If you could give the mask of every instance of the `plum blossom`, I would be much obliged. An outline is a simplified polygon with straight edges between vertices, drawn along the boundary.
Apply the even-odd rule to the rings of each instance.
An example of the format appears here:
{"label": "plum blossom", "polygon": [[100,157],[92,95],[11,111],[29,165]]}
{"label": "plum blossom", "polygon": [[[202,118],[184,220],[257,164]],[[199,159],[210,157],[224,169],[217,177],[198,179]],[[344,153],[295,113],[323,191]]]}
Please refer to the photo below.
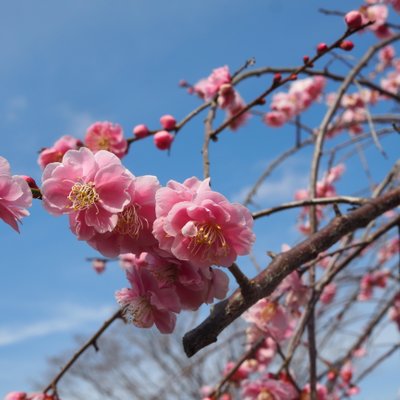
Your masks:
{"label": "plum blossom", "polygon": [[118,225],[118,213],[123,211],[126,206],[130,203],[131,199],[128,189],[134,177],[122,165],[118,157],[108,151],[102,150],[94,154],[88,149],[83,147],[78,150],[69,150],[64,156],[62,161],[49,164],[43,172],[42,183],[43,205],[48,212],[53,215],[69,214],[71,228],[80,240],[88,240],[97,232],[102,233],[111,231]]}
{"label": "plum blossom", "polygon": [[382,288],[386,287],[387,279],[390,274],[390,270],[379,270],[369,273],[365,274],[362,278],[360,284],[360,291],[357,298],[361,301],[365,301],[371,299],[373,294],[373,288],[378,287]]}
{"label": "plum blossom", "polygon": [[311,104],[319,98],[325,86],[325,78],[321,76],[317,76],[312,78],[307,78],[299,80],[291,84],[288,92],[279,92],[274,95],[270,107],[272,110],[264,115],[263,120],[266,124],[272,127],[278,127],[282,125],[311,106]]}
{"label": "plum blossom", "polygon": [[137,327],[148,328],[155,324],[161,333],[171,333],[175,327],[176,319],[176,315],[180,310],[180,305],[178,297],[174,289],[169,287],[159,288],[158,282],[149,271],[143,268],[134,267],[127,271],[127,277],[132,287],[116,291],[116,297],[117,301],[123,309],[123,314],[126,319]]}
{"label": "plum blossom", "polygon": [[12,176],[10,166],[7,160],[0,156],[0,218],[18,232],[19,232],[18,222],[21,222],[22,218],[29,215],[28,209],[32,203],[32,195],[30,187],[23,177],[15,175]]}
{"label": "plum blossom", "polygon": [[265,298],[260,300],[246,311],[243,315],[243,317],[246,321],[254,324],[262,331],[271,335],[274,340],[281,341],[291,336],[293,330],[293,326],[285,309],[278,303]]}
{"label": "plum blossom", "polygon": [[56,395],[51,395],[43,393],[36,393],[16,392],[10,392],[5,396],[4,400],[62,400]]}
{"label": "plum blossom", "polygon": [[271,378],[267,373],[258,379],[252,381],[248,380],[244,381],[242,385],[242,399],[245,400],[293,400],[298,399],[298,394],[295,388],[289,383],[282,380],[278,380]]}
{"label": "plum blossom", "polygon": [[214,264],[228,267],[234,262],[238,255],[248,254],[255,237],[252,231],[253,219],[247,208],[239,204],[231,203],[221,194],[211,190],[208,179],[201,181],[193,177],[181,184],[175,181],[169,181],[166,187],[159,189],[156,195],[156,219],[154,223],[153,232],[159,243],[160,248],[171,253],[180,260],[187,260],[202,267],[208,267]]}
{"label": "plum blossom", "polygon": [[64,135],[55,142],[52,147],[43,149],[40,153],[38,159],[38,163],[43,170],[49,163],[56,162],[60,162],[67,151],[72,149],[76,150],[84,144],[80,140],[68,135]]}
{"label": "plum blossom", "polygon": [[[328,397],[328,390],[326,386],[319,383],[318,384],[317,382],[316,387],[317,400],[334,400],[334,398]],[[300,398],[299,400],[311,400],[311,388],[310,384],[306,384],[303,389],[301,393]]]}
{"label": "plum blossom", "polygon": [[87,240],[89,245],[96,249],[102,254],[107,257],[115,257],[121,254],[130,252],[137,253],[147,250],[157,245],[157,241],[152,234],[152,229],[155,218],[155,196],[156,192],[160,187],[158,180],[155,176],[141,176],[132,178],[126,190],[130,198],[130,202],[117,215],[118,219],[115,227],[111,231],[105,232],[95,232],[92,237]]}
{"label": "plum blossom", "polygon": [[[333,185],[343,174],[345,170],[345,164],[339,164],[330,169],[323,175],[322,179],[317,182],[316,187],[316,197],[319,198],[334,197],[337,195],[335,186]],[[310,226],[308,219],[308,207],[302,207],[300,214],[300,223],[298,228],[301,232],[305,234],[309,234],[309,230]],[[310,198],[309,191],[305,189],[299,189],[295,194],[295,199],[300,201],[302,200],[306,200]],[[316,207],[316,215],[319,220],[323,218],[323,211],[324,207],[320,205]]]}
{"label": "plum blossom", "polygon": [[211,100],[219,91],[222,85],[231,83],[231,77],[228,66],[223,66],[213,70],[209,77],[201,80],[195,84],[193,88],[195,93],[197,94],[206,101]]}
{"label": "plum blossom", "polygon": [[179,260],[168,253],[159,251],[163,255],[152,253],[144,252],[138,255],[130,254],[126,254],[120,257],[124,264],[124,269],[128,271],[133,268],[147,269],[157,281],[160,288],[173,288],[179,299],[181,309],[195,311],[204,303],[212,303],[214,298],[221,299],[225,297],[228,290],[228,277],[223,271],[216,269],[203,269],[196,266],[189,262]]}
{"label": "plum blossom", "polygon": [[124,137],[122,128],[120,125],[105,121],[103,122],[96,122],[90,126],[87,130],[85,138],[85,145],[95,153],[101,150],[106,150],[115,154],[117,157],[122,158],[126,154],[128,147],[127,141]]}
{"label": "plum blossom", "polygon": [[333,282],[325,286],[321,294],[320,299],[322,303],[326,305],[331,303],[335,296],[336,296],[337,288],[336,284]]}

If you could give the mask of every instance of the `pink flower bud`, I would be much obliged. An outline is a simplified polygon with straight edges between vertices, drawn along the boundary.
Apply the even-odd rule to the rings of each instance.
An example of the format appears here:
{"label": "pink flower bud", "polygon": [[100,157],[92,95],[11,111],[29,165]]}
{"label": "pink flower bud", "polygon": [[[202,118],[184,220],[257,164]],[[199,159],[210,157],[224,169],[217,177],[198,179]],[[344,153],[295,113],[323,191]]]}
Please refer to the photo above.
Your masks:
{"label": "pink flower bud", "polygon": [[28,183],[29,187],[34,189],[38,189],[37,183],[35,181],[32,177],[23,175],[22,178]]}
{"label": "pink flower bud", "polygon": [[362,16],[360,12],[356,10],[354,10],[347,13],[344,18],[347,25],[349,29],[354,29],[359,28],[362,24]]}
{"label": "pink flower bud", "polygon": [[160,122],[162,126],[165,130],[171,130],[175,129],[176,125],[176,121],[174,117],[170,115],[165,115],[160,118]]}
{"label": "pink flower bud", "polygon": [[167,131],[163,130],[158,132],[154,135],[154,143],[158,149],[162,150],[166,150],[169,149],[174,139],[174,136]]}
{"label": "pink flower bud", "polygon": [[133,135],[134,133],[135,137],[139,139],[148,136],[149,132],[149,131],[146,125],[142,124],[135,126],[133,130]]}
{"label": "pink flower bud", "polygon": [[354,47],[354,43],[352,41],[348,40],[345,40],[341,42],[339,46],[340,48],[346,51],[351,51]]}
{"label": "pink flower bud", "polygon": [[319,45],[318,43],[317,50],[318,54],[321,54],[327,51],[328,49],[328,47],[326,43],[320,43]]}
{"label": "pink flower bud", "polygon": [[279,73],[275,73],[274,75],[273,82],[275,83],[279,83],[281,81],[282,77],[283,76]]}

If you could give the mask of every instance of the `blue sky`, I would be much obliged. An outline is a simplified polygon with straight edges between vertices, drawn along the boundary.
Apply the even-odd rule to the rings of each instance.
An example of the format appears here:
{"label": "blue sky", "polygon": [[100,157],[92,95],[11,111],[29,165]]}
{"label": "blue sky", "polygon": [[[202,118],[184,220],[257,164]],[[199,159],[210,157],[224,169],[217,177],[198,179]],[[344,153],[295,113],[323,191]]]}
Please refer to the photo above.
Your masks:
{"label": "blue sky", "polygon": [[[343,32],[345,24],[338,18],[321,16],[317,11],[318,7],[332,7],[331,2],[322,1],[274,0],[204,0],[200,2],[176,0],[131,1],[81,0],[59,1],[49,0],[0,2],[0,128],[1,134],[0,155],[8,159],[15,174],[31,175],[40,182],[40,171],[36,161],[38,149],[50,145],[63,134],[71,134],[82,138],[87,127],[97,119],[121,123],[128,137],[134,125],[144,123],[155,129],[162,114],[170,113],[180,119],[200,103],[177,86],[183,78],[193,83],[209,74],[212,69],[226,64],[235,70],[251,57],[256,57],[257,66],[294,66],[321,41],[330,42]],[[55,218],[45,213],[39,201],[35,201],[29,218],[25,219],[19,235],[0,223],[2,258],[0,265],[0,396],[10,390],[29,390],[32,380],[39,379],[46,366],[46,358],[58,354],[73,345],[73,333],[91,333],[114,309],[114,291],[125,286],[125,278],[117,267],[109,268],[105,276],[97,276],[85,261],[85,257],[97,255],[92,249],[80,242],[69,232],[66,218]],[[293,141],[292,129],[272,130],[254,118],[238,133],[223,132],[218,143],[211,146],[211,171],[214,187],[230,198],[237,199],[254,182],[266,164]],[[154,174],[164,184],[170,179],[182,180],[193,175],[202,177],[201,150],[204,114],[188,125],[178,136],[170,156],[155,149],[150,139],[135,144],[124,162],[135,175]],[[294,189],[302,187],[307,180],[310,153],[305,151],[302,158],[291,161],[273,177],[257,200],[267,206],[290,200]],[[264,255],[266,248],[278,251],[281,243],[298,239],[298,235],[289,227],[294,214],[289,213],[278,235],[276,228],[271,232],[266,223],[260,223],[256,252]],[[238,86],[242,96],[249,100],[254,90],[269,78]],[[357,7],[360,1],[335,1],[335,8],[344,10]],[[355,39],[360,53],[369,43],[368,37]],[[387,169],[399,147],[390,149]],[[318,121],[318,115],[310,113],[310,121]],[[373,171],[378,177],[384,175],[384,169]]]}

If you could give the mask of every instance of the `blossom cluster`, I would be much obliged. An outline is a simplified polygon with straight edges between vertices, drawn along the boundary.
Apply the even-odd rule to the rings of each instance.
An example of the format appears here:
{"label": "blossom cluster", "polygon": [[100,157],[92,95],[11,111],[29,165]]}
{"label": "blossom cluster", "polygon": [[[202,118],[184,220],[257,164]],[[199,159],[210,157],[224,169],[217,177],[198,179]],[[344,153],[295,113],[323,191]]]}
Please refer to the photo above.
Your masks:
{"label": "blossom cluster", "polygon": [[120,125],[106,121],[104,122],[95,122],[88,128],[85,137],[84,142],[69,135],[65,135],[58,139],[51,147],[42,149],[39,155],[38,162],[42,169],[52,162],[60,162],[67,151],[79,149],[79,148],[84,146],[95,152],[102,150],[106,150],[111,152],[120,158],[121,158],[126,154],[128,147],[128,143],[124,136],[122,128]]}
{"label": "blossom cluster", "polygon": [[[232,77],[228,66],[223,66],[213,70],[211,74],[206,78],[202,79],[193,86],[189,87],[189,93],[197,94],[202,100],[209,101],[215,97],[219,108],[226,111],[226,119],[229,120],[243,110],[245,106],[245,102],[233,85]],[[230,122],[229,126],[231,130],[236,130],[246,122],[250,116],[250,113],[245,112]]]}
{"label": "blossom cluster", "polygon": [[32,205],[32,192],[26,180],[21,176],[11,175],[10,165],[6,159],[0,156],[0,218],[18,232],[19,232],[19,228],[18,224],[22,218],[29,215],[29,211],[27,209]]}
{"label": "blossom cluster", "polygon": [[[338,164],[338,165],[329,169],[324,175],[321,180],[318,181],[316,185],[316,198],[322,198],[333,197],[337,195],[336,189],[333,184],[342,176],[345,170],[345,164]],[[308,218],[309,212],[308,214],[309,207],[303,207],[300,212],[298,229],[305,234],[310,234],[310,224]],[[295,199],[300,201],[303,200],[310,200],[310,195],[308,189],[299,189],[295,194]],[[323,206],[318,205],[314,208],[316,208],[316,215],[319,221],[323,218]]]}
{"label": "blossom cluster", "polygon": [[[253,221],[250,213],[243,205],[231,203],[221,194],[210,189],[209,179],[201,181],[193,176],[181,183],[172,180],[163,188],[155,176],[135,176],[123,166],[117,155],[103,149],[94,153],[87,147],[66,151],[61,161],[48,164],[43,171],[41,192],[45,209],[52,215],[68,215],[70,228],[79,240],[83,240],[106,257],[124,256],[127,275],[131,288],[117,292],[117,300],[122,307],[127,318],[139,327],[150,327],[154,322],[163,334],[174,330],[176,315],[183,309],[196,310],[202,303],[211,303],[214,298],[223,299],[228,291],[228,279],[225,273],[211,266],[229,267],[239,255],[248,254],[255,238],[252,228]],[[99,272],[105,266],[98,262]]]}
{"label": "blossom cluster", "polygon": [[46,393],[35,393],[15,392],[10,392],[5,396],[4,400],[60,400],[58,396],[45,394]]}
{"label": "blossom cluster", "polygon": [[270,107],[271,111],[266,113],[263,118],[264,122],[269,126],[276,127],[280,127],[310,107],[312,103],[319,99],[325,86],[326,82],[325,78],[321,76],[314,76],[316,77],[298,80],[292,83],[289,88],[288,92],[278,92],[273,96]]}

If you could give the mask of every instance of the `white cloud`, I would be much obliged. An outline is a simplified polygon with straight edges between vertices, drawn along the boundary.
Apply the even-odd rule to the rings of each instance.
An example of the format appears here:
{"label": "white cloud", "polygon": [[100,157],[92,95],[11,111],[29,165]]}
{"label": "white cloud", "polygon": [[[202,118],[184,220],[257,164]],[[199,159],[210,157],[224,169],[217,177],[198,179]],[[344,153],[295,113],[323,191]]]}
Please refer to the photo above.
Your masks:
{"label": "white cloud", "polygon": [[4,328],[0,328],[0,346],[5,346],[38,337],[40,337],[56,333],[69,331],[88,323],[92,322],[101,321],[108,317],[112,312],[112,307],[108,306],[94,307],[83,307],[79,305],[70,305],[61,305],[58,309],[57,316],[46,320],[35,322],[25,325],[11,326]]}
{"label": "white cloud", "polygon": [[60,115],[66,120],[65,130],[64,134],[67,134],[75,136],[79,138],[83,138],[85,134],[87,129],[92,123],[96,121],[96,118],[88,112],[83,111],[79,111],[73,110],[70,106],[66,105],[59,106]]}
{"label": "white cloud", "polygon": [[[301,188],[304,188],[308,186],[309,175],[307,170],[300,171],[293,168],[287,168],[278,176],[266,180],[259,188],[256,195],[253,199],[255,204],[276,204],[283,201],[289,201],[293,200],[295,191]],[[252,186],[246,186],[233,196],[234,201],[238,201],[240,202],[244,200],[249,192],[252,188]]]}

